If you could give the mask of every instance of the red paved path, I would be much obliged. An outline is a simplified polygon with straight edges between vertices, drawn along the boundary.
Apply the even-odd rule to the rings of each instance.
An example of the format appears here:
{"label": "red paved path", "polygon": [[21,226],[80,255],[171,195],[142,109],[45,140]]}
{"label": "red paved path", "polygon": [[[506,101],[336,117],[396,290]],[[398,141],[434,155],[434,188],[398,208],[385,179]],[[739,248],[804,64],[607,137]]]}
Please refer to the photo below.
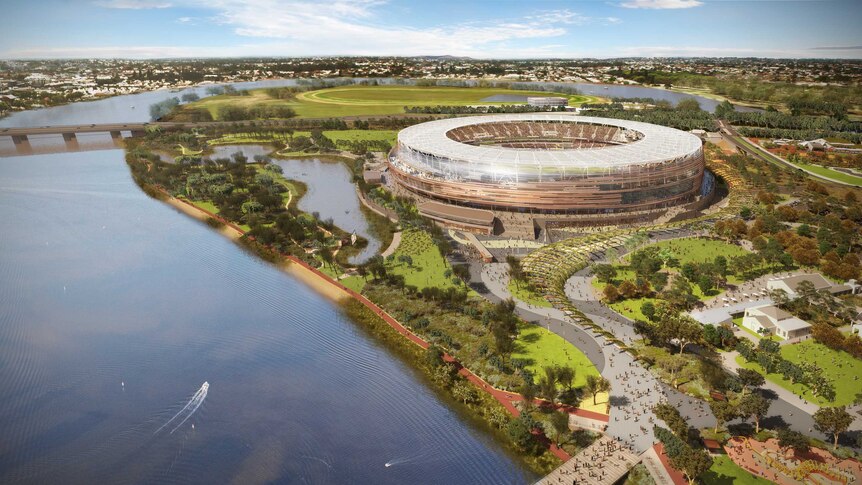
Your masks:
{"label": "red paved path", "polygon": [[[334,279],[303,261],[293,256],[286,256],[290,261],[300,265],[324,280],[338,288],[373,311],[389,325],[407,339],[424,349],[428,348],[430,344],[420,337],[402,325],[395,319],[381,308],[361,294],[350,289]],[[458,373],[479,389],[489,394],[508,410],[514,416],[519,416],[519,412],[513,403],[524,399],[520,394],[495,388],[465,367],[447,352],[443,356],[444,361],[451,363],[458,368]],[[553,404],[540,399],[534,399],[534,403],[539,406],[552,406],[572,414],[604,422],[610,421],[608,415],[563,405]],[[231,222],[213,213],[199,207],[186,200],[175,198],[177,200],[231,227],[240,233],[245,234],[244,230]],[[550,451],[562,461],[567,461],[572,458],[568,453],[546,438],[541,436]]]}

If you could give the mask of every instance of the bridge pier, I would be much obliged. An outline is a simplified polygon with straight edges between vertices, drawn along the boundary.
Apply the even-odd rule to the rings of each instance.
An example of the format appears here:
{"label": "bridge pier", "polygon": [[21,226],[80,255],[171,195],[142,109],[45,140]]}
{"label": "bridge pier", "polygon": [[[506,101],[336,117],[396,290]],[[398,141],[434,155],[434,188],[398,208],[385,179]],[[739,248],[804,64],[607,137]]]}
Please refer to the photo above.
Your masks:
{"label": "bridge pier", "polygon": [[69,132],[65,133],[61,133],[63,138],[67,149],[70,150],[78,150],[80,149],[77,138],[76,134],[73,132]]}
{"label": "bridge pier", "polygon": [[30,144],[29,139],[27,135],[12,135],[12,140],[16,149],[16,153],[24,155],[32,154],[32,147]]}
{"label": "bridge pier", "polygon": [[29,140],[27,135],[13,135],[12,138],[13,142],[16,146],[24,144],[29,145]]}
{"label": "bridge pier", "polygon": [[118,131],[111,131],[109,132],[112,139],[116,141],[117,140],[122,140],[122,136],[121,131],[117,130]]}
{"label": "bridge pier", "polygon": [[142,137],[146,135],[146,131],[144,130],[131,130],[131,136],[134,137]]}

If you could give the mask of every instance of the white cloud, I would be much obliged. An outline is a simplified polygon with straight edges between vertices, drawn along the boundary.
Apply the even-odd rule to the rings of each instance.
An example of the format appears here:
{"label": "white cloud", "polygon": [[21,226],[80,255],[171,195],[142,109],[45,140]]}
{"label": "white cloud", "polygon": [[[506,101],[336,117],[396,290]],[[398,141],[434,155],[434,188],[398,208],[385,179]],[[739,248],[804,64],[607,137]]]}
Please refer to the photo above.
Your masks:
{"label": "white cloud", "polygon": [[697,0],[628,0],[619,5],[625,8],[638,9],[684,9],[701,6],[704,2]]}
{"label": "white cloud", "polygon": [[99,0],[94,3],[98,6],[107,8],[122,9],[162,9],[171,7],[173,5],[168,2],[156,0]]}
{"label": "white cloud", "polygon": [[465,22],[422,28],[384,23],[378,20],[378,8],[382,3],[376,0],[340,1],[329,3],[295,0],[287,2],[272,0],[210,0],[207,5],[218,12],[216,17],[221,24],[232,26],[236,34],[249,37],[283,39],[289,48],[283,55],[315,54],[326,55],[404,55],[443,54],[479,57],[526,57],[558,55],[558,53],[543,47],[525,46],[523,41],[559,37],[566,35],[570,26],[591,24],[610,25],[620,23],[616,17],[589,17],[566,9],[545,11],[515,19],[490,19],[479,22]]}
{"label": "white cloud", "polygon": [[[186,25],[207,21],[233,30],[236,35],[257,39],[259,43],[238,48],[242,55],[268,55],[291,56],[324,55],[382,55],[403,56],[426,55],[452,55],[491,58],[561,57],[577,55],[573,48],[560,48],[560,42],[541,42],[545,39],[558,39],[566,35],[573,26],[618,24],[620,19],[613,17],[589,17],[567,9],[540,11],[520,18],[490,19],[474,22],[461,22],[429,27],[416,27],[388,22],[381,16],[381,0],[335,0],[331,2],[318,2],[314,0],[172,0],[174,5],[210,10],[211,17],[179,17],[176,22]],[[154,47],[142,46],[130,51],[111,47],[83,49],[79,55],[99,55],[131,57],[142,57]],[[154,8],[168,5],[152,0],[109,0],[100,3],[115,8]],[[157,52],[155,57],[176,57],[193,50],[202,56],[211,50],[179,47]],[[15,58],[38,54],[36,48],[7,53]],[[55,52],[49,48],[38,52]]]}

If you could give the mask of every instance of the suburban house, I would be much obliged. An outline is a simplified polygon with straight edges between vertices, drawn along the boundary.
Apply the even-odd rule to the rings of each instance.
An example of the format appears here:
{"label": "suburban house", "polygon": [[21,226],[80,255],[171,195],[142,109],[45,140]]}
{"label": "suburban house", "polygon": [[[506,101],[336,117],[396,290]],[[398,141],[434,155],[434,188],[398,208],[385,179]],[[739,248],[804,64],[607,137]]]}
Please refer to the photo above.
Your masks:
{"label": "suburban house", "polygon": [[848,294],[853,292],[854,287],[849,285],[836,285],[831,282],[820,274],[814,273],[812,274],[803,274],[780,278],[774,278],[767,281],[766,286],[769,291],[778,289],[783,290],[792,300],[798,296],[798,288],[800,283],[807,281],[812,284],[817,291],[825,289],[834,295]]}
{"label": "suburban house", "polygon": [[811,325],[804,321],[773,305],[765,305],[761,306],[746,308],[741,325],[759,334],[772,335],[773,334],[785,339],[790,339],[802,337],[809,335],[811,331]]}

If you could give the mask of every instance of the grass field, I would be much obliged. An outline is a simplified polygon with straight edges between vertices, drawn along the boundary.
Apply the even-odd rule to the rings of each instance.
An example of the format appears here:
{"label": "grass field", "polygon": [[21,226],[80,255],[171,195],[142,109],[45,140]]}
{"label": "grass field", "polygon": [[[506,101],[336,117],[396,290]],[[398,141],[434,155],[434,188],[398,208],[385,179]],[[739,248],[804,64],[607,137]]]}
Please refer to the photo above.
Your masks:
{"label": "grass field", "polygon": [[[836,392],[835,399],[830,401],[813,395],[806,387],[800,384],[793,385],[778,374],[767,374],[766,379],[797,394],[802,393],[806,399],[819,405],[839,406],[849,404],[853,402],[857,394],[862,393],[862,380],[857,380],[853,377],[862,375],[862,360],[856,359],[847,353],[833,350],[811,340],[807,340],[797,344],[783,345],[780,350],[782,356],[786,359],[797,364],[808,363],[815,363],[823,369],[823,374],[832,384]],[[755,370],[762,373],[762,368],[756,362],[748,363],[739,355],[736,361],[743,367]]]}
{"label": "grass field", "polygon": [[[411,285],[421,290],[427,287],[436,287],[444,289],[455,286],[451,277],[447,278],[444,273],[451,267],[441,255],[428,233],[417,230],[407,230],[402,233],[401,243],[394,254],[394,258],[391,262],[387,262],[387,270],[394,274],[403,275],[405,279],[405,285]],[[399,255],[409,255],[412,259],[412,266],[398,261]]]}
{"label": "grass field", "polygon": [[[579,387],[584,385],[589,375],[600,375],[586,355],[561,337],[542,327],[530,324],[524,324],[519,327],[519,332],[512,358],[529,361],[526,367],[537,376],[541,375],[543,366],[560,366],[573,368],[575,372],[574,387]],[[599,395],[597,400],[602,406],[602,399]],[[590,396],[590,405],[592,400]]]}
{"label": "grass field", "polygon": [[797,162],[792,164],[801,168],[825,177],[835,180],[851,184],[858,186],[862,186],[862,177],[860,177],[834,170],[820,165]]}
{"label": "grass field", "polygon": [[404,106],[469,105],[483,104],[498,105],[521,103],[483,102],[482,99],[496,95],[541,96],[564,96],[569,98],[571,104],[576,105],[601,100],[597,97],[577,95],[572,96],[556,93],[488,88],[438,87],[393,86],[346,86],[299,93],[294,99],[277,99],[269,96],[265,89],[251,90],[248,95],[242,96],[223,95],[210,97],[183,106],[182,110],[207,109],[216,120],[220,107],[227,105],[246,107],[258,105],[285,106],[294,110],[298,117],[334,117],[368,115],[386,115],[404,113]]}
{"label": "grass field", "polygon": [[[326,130],[322,132],[324,136],[335,142],[343,140],[352,141],[375,141],[380,140],[389,142],[393,145],[396,141],[398,130],[353,130]],[[311,132],[297,131],[292,136],[310,136]]]}
{"label": "grass field", "polygon": [[[649,246],[661,249],[669,249],[680,262],[680,266],[687,263],[700,263],[712,260],[719,255],[729,258],[744,255],[749,251],[737,246],[720,241],[706,239],[688,238],[682,239],[662,241]],[[616,302],[609,305],[612,309],[631,319],[647,320],[640,311],[641,305],[647,301],[655,303],[656,298],[636,298]],[[620,283],[625,280],[635,280],[635,274],[627,266],[628,259],[624,257],[621,264],[615,265],[617,271],[616,284]],[[714,291],[709,295],[705,295],[697,285],[692,285],[693,294],[701,300],[706,300],[719,295],[724,291]],[[591,283],[600,297],[606,285],[593,277]],[[731,274],[728,278],[728,283],[736,284],[741,281]]]}
{"label": "grass field", "polygon": [[714,458],[713,466],[704,474],[700,478],[700,482],[706,485],[768,485],[773,482],[753,475],[737,465],[728,456],[722,455]]}
{"label": "grass field", "polygon": [[508,285],[508,290],[514,298],[530,305],[543,308],[548,308],[552,307],[551,303],[549,302],[540,295],[522,285],[519,287],[511,278]]}

